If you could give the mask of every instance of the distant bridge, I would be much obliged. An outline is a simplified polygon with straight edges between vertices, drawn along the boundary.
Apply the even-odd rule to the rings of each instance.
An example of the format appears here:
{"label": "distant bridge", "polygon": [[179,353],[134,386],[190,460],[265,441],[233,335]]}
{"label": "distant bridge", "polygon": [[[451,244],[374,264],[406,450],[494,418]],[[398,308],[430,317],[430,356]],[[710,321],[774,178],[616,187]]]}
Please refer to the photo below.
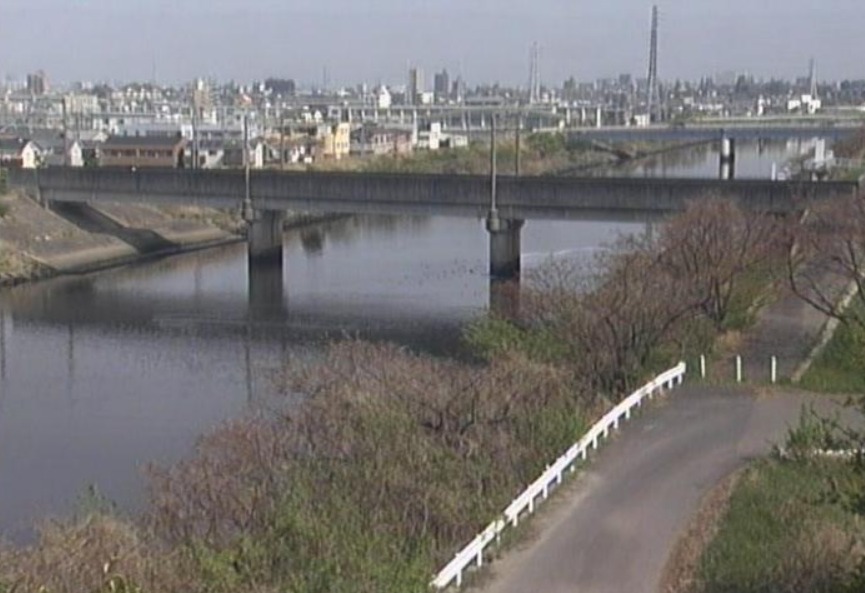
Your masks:
{"label": "distant bridge", "polygon": [[250,222],[248,237],[251,258],[281,257],[283,211],[296,211],[407,215],[432,215],[486,218],[491,236],[491,270],[494,275],[511,275],[519,271],[520,229],[526,219],[596,219],[626,221],[647,221],[684,209],[688,201],[704,196],[735,198],[747,208],[767,213],[784,213],[803,208],[810,201],[852,195],[860,190],[857,182],[805,182],[754,180],[737,180],[540,177],[497,177],[494,203],[492,199],[491,182],[488,176],[252,171],[248,187],[249,203],[244,204],[248,186],[242,170],[197,171],[172,169],[49,168],[35,171],[10,170],[9,184],[34,189],[45,202],[123,202],[181,204],[219,208],[245,207]]}
{"label": "distant bridge", "polygon": [[686,126],[617,127],[585,128],[566,132],[570,141],[589,140],[597,140],[609,142],[631,142],[635,141],[654,142],[716,140],[726,137],[736,140],[781,140],[823,138],[830,140],[837,140],[850,137],[863,130],[863,121],[839,122],[792,123],[788,121],[775,123],[734,121],[726,122],[719,121],[708,124],[690,124]]}

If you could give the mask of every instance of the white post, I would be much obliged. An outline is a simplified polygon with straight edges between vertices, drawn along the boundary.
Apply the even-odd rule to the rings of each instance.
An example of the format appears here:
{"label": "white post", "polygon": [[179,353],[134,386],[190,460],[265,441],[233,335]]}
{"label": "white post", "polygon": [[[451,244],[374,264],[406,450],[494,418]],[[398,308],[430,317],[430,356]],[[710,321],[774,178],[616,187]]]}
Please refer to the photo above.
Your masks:
{"label": "white post", "polygon": [[737,383],[742,383],[742,360],[741,356],[737,355],[736,360],[736,379]]}
{"label": "white post", "polygon": [[700,368],[701,378],[704,379],[706,378],[706,359],[705,355],[701,355],[700,358]]}
{"label": "white post", "polygon": [[777,381],[777,357],[772,355],[771,360],[771,383],[776,385]]}

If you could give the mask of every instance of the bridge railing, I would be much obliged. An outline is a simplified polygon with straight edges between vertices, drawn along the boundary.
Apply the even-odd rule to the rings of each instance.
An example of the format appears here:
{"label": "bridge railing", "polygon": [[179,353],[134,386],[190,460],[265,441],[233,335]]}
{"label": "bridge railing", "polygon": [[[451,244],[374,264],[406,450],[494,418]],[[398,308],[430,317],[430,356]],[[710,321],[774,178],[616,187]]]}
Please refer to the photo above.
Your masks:
{"label": "bridge railing", "polygon": [[507,507],[499,518],[494,521],[466,546],[436,575],[430,586],[435,590],[442,590],[453,584],[461,586],[466,571],[473,567],[481,567],[484,562],[484,553],[491,543],[499,541],[503,532],[509,527],[516,527],[523,515],[533,513],[537,505],[547,499],[552,489],[561,483],[567,470],[575,468],[577,461],[586,459],[590,450],[598,448],[601,439],[608,437],[611,431],[618,429],[621,422],[630,418],[635,408],[641,407],[644,401],[667,389],[671,389],[683,382],[688,367],[683,362],[647,383],[616,406],[599,421],[575,444],[550,466]]}

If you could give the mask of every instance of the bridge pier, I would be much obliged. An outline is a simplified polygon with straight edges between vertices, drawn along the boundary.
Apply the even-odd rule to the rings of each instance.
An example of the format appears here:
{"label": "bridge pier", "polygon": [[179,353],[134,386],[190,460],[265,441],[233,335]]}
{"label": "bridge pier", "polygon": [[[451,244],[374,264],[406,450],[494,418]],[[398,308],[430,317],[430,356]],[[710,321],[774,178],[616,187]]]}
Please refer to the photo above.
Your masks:
{"label": "bridge pier", "polygon": [[487,229],[490,235],[490,277],[498,279],[507,279],[518,278],[520,273],[521,247],[521,230],[524,224],[524,220],[500,218],[497,213],[493,212],[487,217]]}
{"label": "bridge pier", "polygon": [[255,210],[247,224],[248,255],[250,262],[259,261],[281,262],[283,255],[283,226],[285,215],[283,211],[265,210]]}

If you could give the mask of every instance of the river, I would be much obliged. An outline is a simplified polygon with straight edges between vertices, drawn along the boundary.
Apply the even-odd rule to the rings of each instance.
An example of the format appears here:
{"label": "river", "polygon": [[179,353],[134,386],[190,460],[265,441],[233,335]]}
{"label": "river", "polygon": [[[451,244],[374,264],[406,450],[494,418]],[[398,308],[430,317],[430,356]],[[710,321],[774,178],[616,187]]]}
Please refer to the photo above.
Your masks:
{"label": "river", "polygon": [[[141,469],[148,463],[168,464],[190,454],[197,438],[226,420],[279,403],[274,375],[285,360],[312,360],[330,338],[349,335],[388,340],[440,355],[457,351],[462,326],[488,307],[487,237],[482,220],[439,218],[347,218],[286,233],[284,273],[248,284],[245,244],[236,245],[158,260],[86,276],[63,278],[4,291],[0,296],[0,535],[15,541],[27,541],[37,520],[74,513],[91,484],[123,511],[135,511],[146,501],[146,482]],[[552,257],[584,257],[621,234],[641,232],[644,225],[588,222],[528,221],[523,232],[523,268],[531,270]],[[702,149],[664,155],[624,173],[633,175],[717,176],[717,151]],[[799,143],[740,146],[738,164],[741,176],[768,177],[772,162],[783,162],[800,151]]]}

